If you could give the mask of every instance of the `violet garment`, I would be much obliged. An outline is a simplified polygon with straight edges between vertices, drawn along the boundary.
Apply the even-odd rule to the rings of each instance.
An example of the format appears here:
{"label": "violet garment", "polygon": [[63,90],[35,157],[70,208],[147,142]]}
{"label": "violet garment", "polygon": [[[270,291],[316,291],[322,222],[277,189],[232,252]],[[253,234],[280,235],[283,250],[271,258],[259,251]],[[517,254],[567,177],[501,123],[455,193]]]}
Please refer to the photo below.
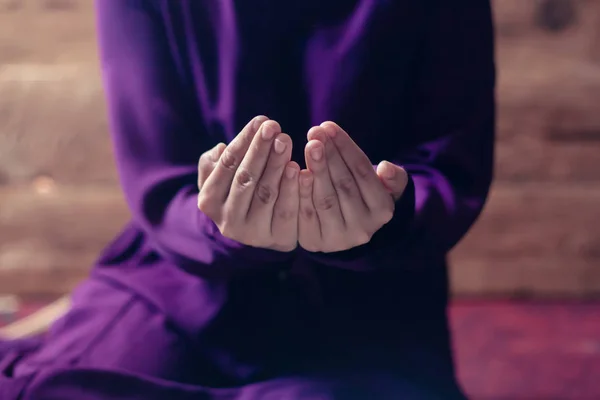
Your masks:
{"label": "violet garment", "polygon": [[[445,254],[467,231],[482,209],[492,177],[494,122],[494,60],[490,5],[484,0],[334,0],[97,0],[99,41],[115,153],[125,195],[133,220],[102,254],[90,276],[74,293],[72,310],[41,339],[0,344],[0,400],[193,399],[246,400],[463,399],[454,378],[446,313],[448,294]],[[196,210],[196,166],[200,154],[220,141],[229,142],[247,121],[260,113],[275,119],[294,140],[294,160],[301,161],[308,128],[329,119],[343,126],[375,163],[388,159],[404,166],[413,178],[390,223],[377,233],[369,244],[340,253],[314,254],[301,250],[285,253],[249,248],[222,237],[209,219]]]}

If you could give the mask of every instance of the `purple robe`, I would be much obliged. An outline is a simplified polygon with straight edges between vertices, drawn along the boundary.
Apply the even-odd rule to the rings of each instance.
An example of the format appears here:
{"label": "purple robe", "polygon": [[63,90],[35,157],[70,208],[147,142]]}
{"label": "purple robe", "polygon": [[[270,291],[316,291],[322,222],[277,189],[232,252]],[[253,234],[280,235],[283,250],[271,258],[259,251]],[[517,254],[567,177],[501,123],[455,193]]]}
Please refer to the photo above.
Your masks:
{"label": "purple robe", "polygon": [[[73,293],[72,309],[41,338],[0,344],[0,396],[2,400],[182,399],[257,400],[344,399],[450,399],[463,397],[454,377],[447,320],[448,283],[445,256],[471,226],[484,205],[492,175],[494,123],[494,52],[490,4],[484,0],[339,0],[335,1],[299,0],[97,0],[100,52],[115,154],[124,192],[133,219],[102,254],[88,279]],[[410,174],[409,188],[396,205],[394,217],[365,245],[338,253],[310,253],[301,249],[286,253],[248,247],[223,237],[208,218],[197,210],[197,162],[200,154],[220,142],[229,142],[247,121],[260,113],[277,120],[294,141],[293,158],[302,164],[308,128],[333,119],[349,133],[375,164],[386,158],[404,167]]]}

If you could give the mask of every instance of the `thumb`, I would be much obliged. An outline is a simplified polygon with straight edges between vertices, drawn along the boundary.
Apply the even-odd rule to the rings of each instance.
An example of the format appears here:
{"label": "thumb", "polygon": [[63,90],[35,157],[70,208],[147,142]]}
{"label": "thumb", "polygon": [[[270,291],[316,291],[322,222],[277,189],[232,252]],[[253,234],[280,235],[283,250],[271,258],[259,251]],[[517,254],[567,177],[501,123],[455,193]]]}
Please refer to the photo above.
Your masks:
{"label": "thumb", "polygon": [[209,176],[213,171],[216,165],[227,146],[223,143],[219,143],[214,147],[201,155],[198,166],[198,189],[200,190]]}
{"label": "thumb", "polygon": [[408,183],[408,174],[403,168],[387,161],[383,161],[378,164],[376,172],[381,181],[389,192],[393,197],[395,201],[401,197]]}

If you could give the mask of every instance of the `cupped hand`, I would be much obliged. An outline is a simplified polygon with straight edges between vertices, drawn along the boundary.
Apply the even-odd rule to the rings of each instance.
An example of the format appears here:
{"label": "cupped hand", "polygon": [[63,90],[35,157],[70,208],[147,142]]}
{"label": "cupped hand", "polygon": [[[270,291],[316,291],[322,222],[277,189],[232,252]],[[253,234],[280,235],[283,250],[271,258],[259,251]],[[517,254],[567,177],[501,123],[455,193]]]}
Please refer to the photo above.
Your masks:
{"label": "cupped hand", "polygon": [[278,123],[261,116],[250,121],[228,146],[221,143],[205,153],[200,157],[198,169],[198,208],[213,221],[224,236],[250,246],[281,251],[291,251],[297,246],[299,197],[298,177],[299,167],[297,163],[291,161],[292,143],[289,136],[281,132],[281,128]]}
{"label": "cupped hand", "polygon": [[380,162],[376,172],[370,160],[346,132],[333,122],[326,122],[308,132],[308,143],[305,149],[305,154],[307,169],[300,171],[300,208],[298,238],[300,246],[309,251],[316,252],[335,252],[345,250],[368,243],[374,234],[393,217],[396,200],[401,196],[408,181],[408,175],[404,169],[386,161]]}

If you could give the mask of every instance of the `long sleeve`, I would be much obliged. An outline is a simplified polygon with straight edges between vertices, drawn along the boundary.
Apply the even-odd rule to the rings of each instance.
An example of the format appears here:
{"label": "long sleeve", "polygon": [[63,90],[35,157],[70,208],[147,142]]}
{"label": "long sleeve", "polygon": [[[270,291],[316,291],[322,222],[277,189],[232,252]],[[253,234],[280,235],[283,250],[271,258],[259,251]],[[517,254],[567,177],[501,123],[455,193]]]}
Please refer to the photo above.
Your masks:
{"label": "long sleeve", "polygon": [[177,60],[184,58],[176,40],[167,34],[158,2],[130,0],[96,0],[100,53],[112,137],[119,175],[134,223],[143,230],[155,249],[165,258],[201,274],[219,276],[263,266],[285,259],[289,254],[249,247],[223,237],[210,219],[197,210],[197,162],[202,153],[227,138],[207,132],[204,116],[198,110],[196,88],[193,83],[185,81]]}
{"label": "long sleeve", "polygon": [[209,399],[213,395],[204,388],[130,374],[123,371],[115,371],[95,369],[67,368],[44,371],[34,378],[27,388],[22,389],[22,394],[18,397],[25,400],[30,399],[97,400],[113,398],[125,398],[133,400],[140,399],[170,399],[174,400]]}
{"label": "long sleeve", "polygon": [[427,25],[425,42],[421,45],[410,100],[408,134],[420,139],[412,146],[397,150],[392,162],[405,168],[409,175],[409,184],[403,196],[397,203],[393,219],[375,234],[368,244],[343,252],[315,255],[325,264],[342,268],[361,271],[384,267],[417,267],[444,256],[465,234],[480,214],[487,197],[493,174],[493,151],[495,120],[495,78],[493,28],[489,1],[473,0],[462,0],[458,2],[438,1]]}

